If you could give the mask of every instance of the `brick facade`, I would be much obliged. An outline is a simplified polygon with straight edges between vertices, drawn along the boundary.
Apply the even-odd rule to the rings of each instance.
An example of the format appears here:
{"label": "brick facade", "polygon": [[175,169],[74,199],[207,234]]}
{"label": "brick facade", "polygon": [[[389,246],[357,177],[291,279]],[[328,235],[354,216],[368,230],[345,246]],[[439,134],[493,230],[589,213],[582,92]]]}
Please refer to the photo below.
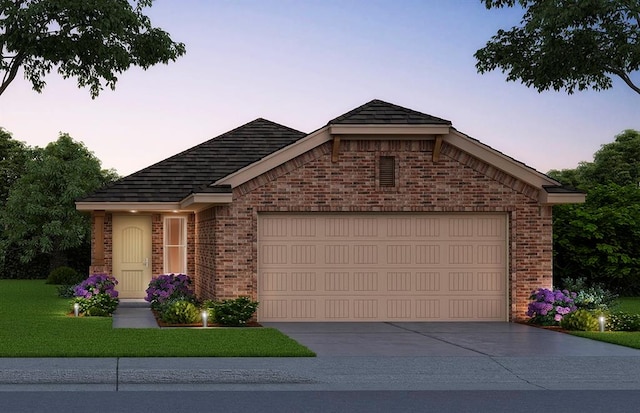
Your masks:
{"label": "brick facade", "polygon": [[[338,161],[332,162],[330,141],[259,176],[234,189],[234,201],[231,205],[214,207],[198,213],[195,220],[195,271],[196,291],[201,297],[223,299],[245,294],[257,299],[257,214],[265,212],[505,212],[509,218],[509,299],[511,320],[523,318],[531,291],[539,287],[550,287],[552,282],[552,240],[551,207],[538,204],[539,190],[450,145],[443,144],[438,162],[432,162],[433,141],[346,140],[341,143]],[[380,156],[396,156],[396,185],[392,187],[379,187],[376,162]]]}

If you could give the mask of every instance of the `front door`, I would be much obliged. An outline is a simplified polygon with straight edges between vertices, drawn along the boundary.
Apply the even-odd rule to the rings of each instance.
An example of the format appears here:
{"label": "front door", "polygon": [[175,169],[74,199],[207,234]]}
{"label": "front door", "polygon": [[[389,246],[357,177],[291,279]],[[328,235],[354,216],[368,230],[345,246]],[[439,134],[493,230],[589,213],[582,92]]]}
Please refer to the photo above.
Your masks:
{"label": "front door", "polygon": [[152,250],[151,243],[152,223],[151,216],[139,215],[114,215],[113,220],[113,274],[118,281],[119,298],[145,298],[145,293],[152,276],[151,256]]}

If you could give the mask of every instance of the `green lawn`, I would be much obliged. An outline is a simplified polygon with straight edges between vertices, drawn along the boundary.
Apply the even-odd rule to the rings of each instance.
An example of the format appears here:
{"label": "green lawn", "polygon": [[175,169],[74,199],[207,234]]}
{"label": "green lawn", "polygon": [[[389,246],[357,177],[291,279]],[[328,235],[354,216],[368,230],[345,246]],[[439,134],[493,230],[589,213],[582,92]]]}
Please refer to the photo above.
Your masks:
{"label": "green lawn", "polygon": [[[596,340],[620,345],[628,347],[640,349],[640,332],[606,332],[602,333],[598,332],[571,332],[571,334]],[[614,311],[621,311],[631,313],[640,314],[640,297],[620,297]]]}
{"label": "green lawn", "polygon": [[11,280],[0,280],[0,353],[0,357],[304,357],[315,356],[313,352],[276,330],[268,328],[155,329],[112,329],[112,318],[83,317],[77,318],[66,316],[70,309],[70,300],[58,298],[55,286],[47,285],[43,281]]}
{"label": "green lawn", "polygon": [[617,305],[615,309],[617,311],[621,311],[631,313],[640,314],[640,297],[620,297],[617,301]]}

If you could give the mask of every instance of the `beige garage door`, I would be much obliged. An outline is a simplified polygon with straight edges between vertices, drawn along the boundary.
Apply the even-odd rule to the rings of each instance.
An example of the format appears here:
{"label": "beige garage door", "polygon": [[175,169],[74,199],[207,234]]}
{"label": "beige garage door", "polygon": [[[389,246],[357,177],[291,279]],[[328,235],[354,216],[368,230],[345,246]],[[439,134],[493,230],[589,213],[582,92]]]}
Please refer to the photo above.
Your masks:
{"label": "beige garage door", "polygon": [[323,214],[293,215],[261,214],[258,226],[258,284],[260,305],[258,315],[259,321],[506,321],[506,216],[502,214],[409,215],[369,214]]}

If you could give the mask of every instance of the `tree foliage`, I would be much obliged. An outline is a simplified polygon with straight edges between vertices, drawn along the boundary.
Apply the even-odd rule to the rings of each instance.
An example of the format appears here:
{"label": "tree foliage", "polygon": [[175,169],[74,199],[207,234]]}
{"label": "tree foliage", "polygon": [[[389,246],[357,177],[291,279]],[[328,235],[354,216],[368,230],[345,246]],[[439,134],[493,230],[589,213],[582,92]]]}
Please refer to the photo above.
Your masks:
{"label": "tree foliage", "polygon": [[640,294],[640,131],[627,130],[615,137],[615,142],[604,145],[595,153],[593,162],[583,162],[574,170],[550,171],[551,176],[563,183],[575,186],[587,192],[586,203],[574,205],[559,205],[554,207],[554,275],[555,279],[586,277],[593,283],[597,282],[623,294]]}
{"label": "tree foliage", "polygon": [[481,0],[488,9],[520,6],[525,10],[520,25],[507,30],[500,29],[484,46],[475,53],[477,70],[480,74],[497,69],[507,73],[507,81],[519,81],[540,91],[549,90],[564,90],[570,94],[577,90],[604,90],[612,87],[612,76],[620,77],[634,92],[640,93],[640,84],[635,83],[632,74],[640,69],[640,0]]}
{"label": "tree foliage", "polygon": [[105,86],[114,89],[117,81],[117,75],[133,66],[138,66],[144,69],[159,63],[174,61],[186,52],[184,44],[174,42],[166,31],[153,26],[142,10],[153,5],[151,0],[0,0],[0,47],[2,55],[0,70],[3,74],[0,85],[0,96],[16,77],[20,68],[24,69],[25,78],[31,82],[34,90],[41,92],[45,85],[44,77],[55,67],[64,78],[75,77],[79,87],[89,87],[91,95],[94,99]]}
{"label": "tree foliage", "polygon": [[21,176],[25,169],[28,162],[32,156],[32,151],[22,142],[14,140],[9,132],[0,127],[0,207],[5,205],[10,189],[14,182]]}
{"label": "tree foliage", "polygon": [[35,161],[28,163],[25,172],[12,186],[5,208],[0,212],[0,223],[3,228],[3,245],[5,254],[10,246],[17,246],[22,262],[28,262],[41,254],[50,255],[52,268],[66,264],[64,251],[78,247],[90,237],[90,220],[75,210],[74,200],[116,179],[115,172],[102,170],[98,159],[81,143],[76,142],[66,134],[61,134],[57,141],[51,143],[43,149],[37,149]]}

